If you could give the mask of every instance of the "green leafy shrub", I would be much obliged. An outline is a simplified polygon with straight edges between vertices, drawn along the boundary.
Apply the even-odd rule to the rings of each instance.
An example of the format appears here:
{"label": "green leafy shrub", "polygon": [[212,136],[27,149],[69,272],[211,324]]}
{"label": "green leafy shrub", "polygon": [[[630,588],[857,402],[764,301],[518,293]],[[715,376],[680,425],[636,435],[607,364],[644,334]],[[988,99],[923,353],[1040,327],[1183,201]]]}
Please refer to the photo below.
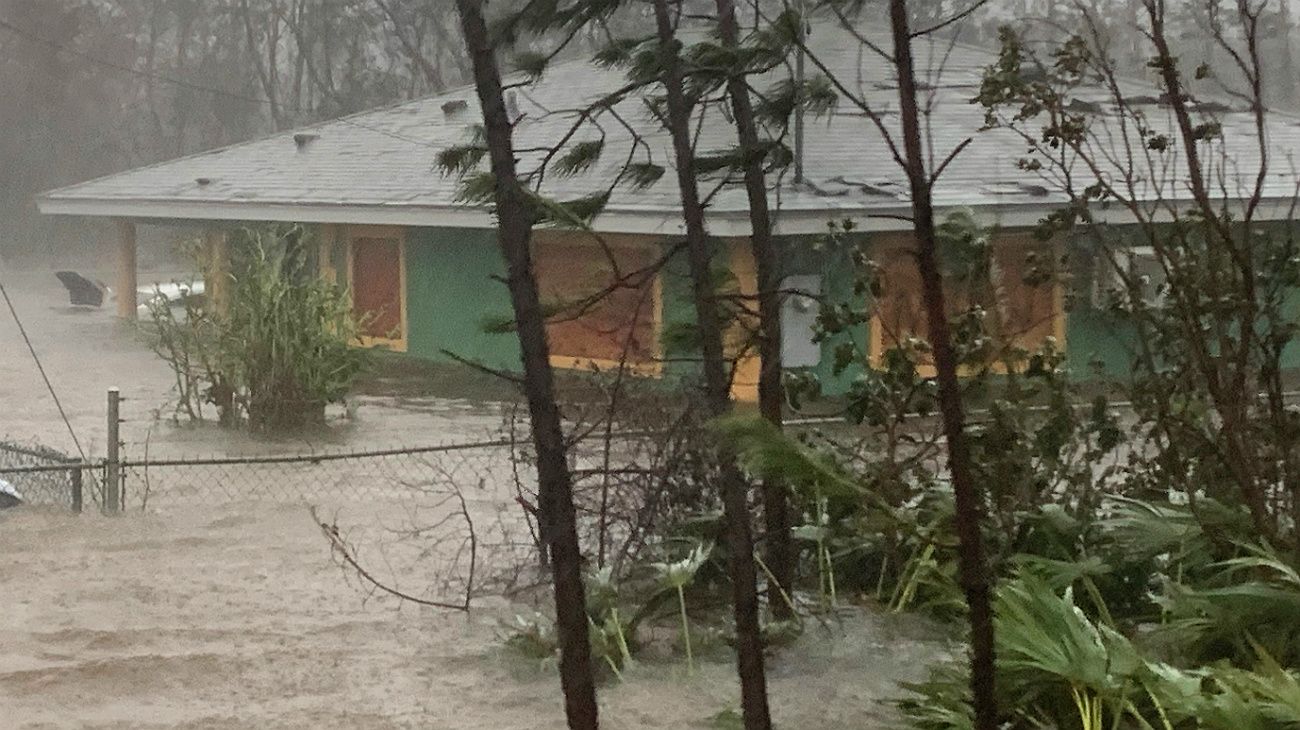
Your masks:
{"label": "green leafy shrub", "polygon": [[[1300,676],[1284,668],[1262,645],[1253,644],[1249,668],[1223,664],[1186,668],[1155,658],[1149,649],[1111,627],[1089,618],[1075,603],[1072,590],[1058,591],[1028,573],[1001,586],[996,604],[997,682],[1005,728],[1057,727],[1102,730],[1109,728],[1237,730],[1244,728],[1279,728],[1300,726]],[[948,662],[932,670],[928,680],[904,686],[911,694],[897,703],[908,726],[928,730],[963,730],[972,726],[964,667]]]}
{"label": "green leafy shrub", "polygon": [[178,410],[192,418],[202,418],[205,406],[214,406],[223,425],[243,423],[256,430],[294,429],[323,421],[325,405],[341,400],[367,364],[368,352],[359,348],[361,324],[354,315],[347,292],[309,274],[303,251],[308,249],[306,231],[299,227],[272,229],[245,229],[232,236],[233,259],[226,301],[206,306],[187,300],[182,318],[163,300],[149,303],[155,332],[155,351],[166,360],[177,377]]}

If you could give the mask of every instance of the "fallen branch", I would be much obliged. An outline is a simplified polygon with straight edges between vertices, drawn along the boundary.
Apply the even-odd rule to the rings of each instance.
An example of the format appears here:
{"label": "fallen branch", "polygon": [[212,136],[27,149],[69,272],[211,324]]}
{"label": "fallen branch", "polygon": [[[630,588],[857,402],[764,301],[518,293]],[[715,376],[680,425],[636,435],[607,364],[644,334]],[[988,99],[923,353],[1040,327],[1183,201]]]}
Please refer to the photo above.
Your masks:
{"label": "fallen branch", "polygon": [[384,584],[361,565],[354,550],[343,538],[336,524],[327,523],[320,518],[315,506],[310,506],[309,511],[312,518],[330,543],[333,554],[337,556],[363,580],[374,588],[402,600],[425,606],[466,612],[470,609],[471,595],[467,589],[463,602],[459,604],[431,600],[411,595]]}

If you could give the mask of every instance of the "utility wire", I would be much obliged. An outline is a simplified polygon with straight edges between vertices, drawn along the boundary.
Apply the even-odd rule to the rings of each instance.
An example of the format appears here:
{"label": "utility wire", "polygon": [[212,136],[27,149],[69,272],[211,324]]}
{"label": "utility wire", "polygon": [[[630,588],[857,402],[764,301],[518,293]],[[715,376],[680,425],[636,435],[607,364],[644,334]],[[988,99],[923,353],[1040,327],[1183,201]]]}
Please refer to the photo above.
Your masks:
{"label": "utility wire", "polygon": [[32,357],[48,391],[51,396],[79,454],[83,463],[88,460],[72,425],[35,348],[24,326],[1,279],[0,281],[0,294],[3,298],[25,344]]}
{"label": "utility wire", "polygon": [[[152,80],[195,91],[207,93],[233,100],[262,105],[274,106],[271,100],[210,87],[103,59],[55,41],[36,35],[0,17],[0,28],[24,39],[79,58],[91,64],[100,66],[133,76]],[[415,145],[433,147],[433,143],[406,136],[389,130],[368,125],[343,117],[331,121],[345,124],[377,133]],[[316,112],[294,106],[281,106],[285,110],[310,115]]]}

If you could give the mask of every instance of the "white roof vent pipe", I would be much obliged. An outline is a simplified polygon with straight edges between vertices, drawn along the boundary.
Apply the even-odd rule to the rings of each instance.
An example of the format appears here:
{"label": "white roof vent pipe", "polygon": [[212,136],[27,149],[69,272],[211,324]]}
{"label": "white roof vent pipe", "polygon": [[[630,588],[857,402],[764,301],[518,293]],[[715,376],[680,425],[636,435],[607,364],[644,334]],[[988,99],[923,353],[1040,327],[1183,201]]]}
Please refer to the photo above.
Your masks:
{"label": "white roof vent pipe", "polygon": [[521,116],[518,102],[517,93],[513,90],[509,90],[505,96],[505,103],[508,116],[512,123],[517,121]]}

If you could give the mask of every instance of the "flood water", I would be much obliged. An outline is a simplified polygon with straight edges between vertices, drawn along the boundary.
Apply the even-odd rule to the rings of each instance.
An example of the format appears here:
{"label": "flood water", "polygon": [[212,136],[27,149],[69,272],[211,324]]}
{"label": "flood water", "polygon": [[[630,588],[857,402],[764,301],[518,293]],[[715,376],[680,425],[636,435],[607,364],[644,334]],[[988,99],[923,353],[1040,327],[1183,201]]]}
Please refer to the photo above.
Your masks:
{"label": "flood water", "polygon": [[[69,306],[66,291],[50,271],[9,272],[4,281],[19,315],[88,458],[102,456],[106,439],[106,392],[114,386],[123,394],[121,436],[137,458],[148,441],[151,455],[170,456],[305,451],[342,448],[355,449],[388,448],[481,440],[496,434],[503,422],[502,404],[411,394],[398,382],[386,393],[381,385],[352,400],[351,408],[331,407],[329,428],[283,438],[245,437],[221,429],[174,422],[174,378],[168,366],[149,349],[146,339],[131,325],[116,319],[111,301],[98,309]],[[0,308],[0,437],[27,443],[38,443],[75,456],[75,446],[11,316]],[[159,281],[169,281],[168,275],[154,274]]]}
{"label": "flood water", "polygon": [[[0,513],[0,699],[6,727],[224,728],[462,728],[473,730],[562,727],[562,708],[555,671],[503,650],[504,625],[517,615],[547,609],[543,594],[535,605],[484,595],[467,615],[377,600],[340,569],[303,503],[235,500],[159,502],[115,518],[28,506]],[[122,435],[133,455],[178,456],[382,448],[477,440],[498,434],[506,405],[423,395],[401,382],[371,384],[349,418],[336,408],[329,428],[297,438],[266,439],[170,421],[171,374],[132,327],[116,321],[111,310],[72,309],[51,271],[5,277],[10,294],[88,457],[104,454],[106,389],[118,386],[124,395]],[[812,628],[793,645],[776,650],[769,666],[773,711],[780,728],[883,727],[890,715],[882,701],[897,694],[896,681],[919,679],[927,664],[953,651],[935,630],[906,617],[886,616],[859,608]],[[730,654],[723,647],[690,676],[672,659],[649,660],[600,690],[605,728],[709,728],[709,717],[739,705]],[[0,435],[75,453],[71,438],[10,316],[0,311]],[[385,531],[410,518],[409,504],[383,499],[346,499],[332,492],[314,503],[345,524],[358,543],[382,547]],[[414,593],[425,589],[444,558],[437,552],[403,564],[399,546],[382,557],[386,577]],[[481,483],[470,499],[470,509],[480,521],[514,505],[506,485]],[[327,466],[301,470],[314,484]]]}

